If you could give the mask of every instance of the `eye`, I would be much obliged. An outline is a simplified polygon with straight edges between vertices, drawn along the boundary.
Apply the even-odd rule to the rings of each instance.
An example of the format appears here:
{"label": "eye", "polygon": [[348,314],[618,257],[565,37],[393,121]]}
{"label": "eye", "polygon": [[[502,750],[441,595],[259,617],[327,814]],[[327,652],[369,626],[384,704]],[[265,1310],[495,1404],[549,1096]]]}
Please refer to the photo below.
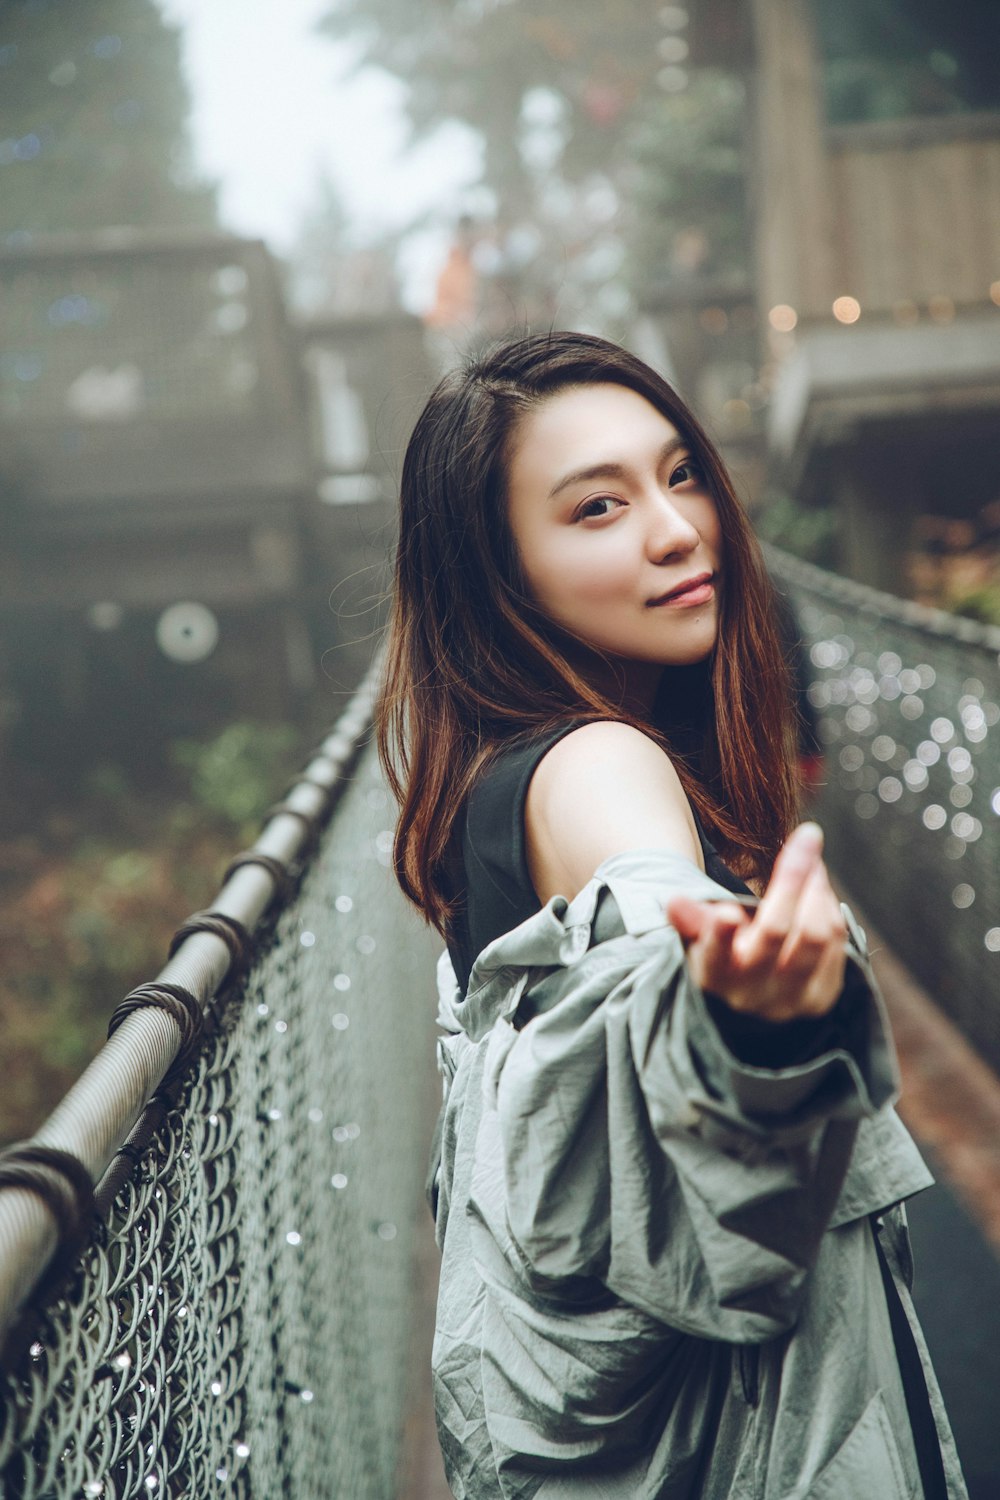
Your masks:
{"label": "eye", "polygon": [[573,516],[574,521],[602,518],[613,513],[613,510],[622,506],[623,502],[610,495],[591,496],[579,506]]}
{"label": "eye", "polygon": [[674,468],[670,475],[669,483],[671,487],[687,483],[702,483],[704,479],[702,468],[692,459],[686,458]]}

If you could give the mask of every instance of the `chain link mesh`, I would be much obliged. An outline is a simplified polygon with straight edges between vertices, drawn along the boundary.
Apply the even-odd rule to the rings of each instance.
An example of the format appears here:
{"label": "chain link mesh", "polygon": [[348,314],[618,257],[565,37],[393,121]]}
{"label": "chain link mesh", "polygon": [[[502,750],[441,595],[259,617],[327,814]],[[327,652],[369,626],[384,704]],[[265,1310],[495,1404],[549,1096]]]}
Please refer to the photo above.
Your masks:
{"label": "chain link mesh", "polygon": [[394,1492],[406,1384],[413,1247],[436,1088],[433,1064],[433,940],[405,908],[388,869],[392,810],[370,750],[358,766],[295,899],[274,923],[245,986],[214,1001],[212,1030],[180,1098],[84,1256],[73,1281],[40,1317],[37,1332],[0,1386],[0,1495],[11,1500],[95,1496],[108,1500],[234,1496],[383,1500]]}
{"label": "chain link mesh", "polygon": [[995,1067],[1000,1069],[1000,662],[1000,632],[896,600],[774,554],[772,568],[796,604],[809,661],[809,697],[817,713],[827,759],[826,783],[816,814],[825,827],[832,867],[924,985]]}

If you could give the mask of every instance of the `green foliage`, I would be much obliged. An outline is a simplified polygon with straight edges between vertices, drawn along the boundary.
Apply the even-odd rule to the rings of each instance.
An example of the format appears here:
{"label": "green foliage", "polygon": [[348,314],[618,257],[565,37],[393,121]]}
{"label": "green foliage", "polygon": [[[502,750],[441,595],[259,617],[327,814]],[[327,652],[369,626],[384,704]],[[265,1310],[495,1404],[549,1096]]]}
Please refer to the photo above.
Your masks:
{"label": "green foliage", "polygon": [[996,68],[997,0],[861,0],[813,0],[827,96],[827,116],[831,123],[859,122],[990,109],[1000,107],[1000,74]]}
{"label": "green foliage", "polygon": [[[707,115],[696,120],[667,104],[662,89],[684,83],[684,70],[674,67],[663,85],[664,43],[686,44],[664,28],[660,10],[643,0],[620,0],[610,9],[603,0],[432,0],[340,0],[325,18],[324,31],[357,44],[358,65],[376,65],[395,75],[406,86],[406,106],[418,139],[450,119],[468,124],[484,139],[482,186],[495,203],[500,244],[518,248],[505,262],[503,291],[509,324],[574,320],[612,332],[650,267],[666,261],[672,229],[701,224],[728,264],[742,202],[732,185],[739,154],[729,101],[718,124]],[[643,250],[627,261],[627,242],[639,232]],[[710,111],[717,103],[710,88],[702,92]],[[713,200],[702,218],[702,189]]]}
{"label": "green foliage", "polygon": [[801,506],[788,495],[779,493],[765,497],[758,512],[754,516],[756,530],[762,539],[804,560],[820,566],[835,566],[835,549],[837,537],[837,516],[831,508]]}
{"label": "green foliage", "polygon": [[290,726],[236,722],[208,741],[180,740],[171,745],[172,762],[187,774],[192,797],[199,807],[242,832],[249,823],[259,820],[275,796],[275,788],[291,769],[290,755],[297,743],[297,735]]}
{"label": "green foliage", "polygon": [[215,216],[213,192],[193,180],[185,136],[188,98],[181,72],[178,37],[153,0],[7,0],[0,10],[0,236],[20,232],[91,229],[108,225],[212,224]]}
{"label": "green foliage", "polygon": [[[237,722],[206,741],[183,740],[171,746],[171,758],[182,785],[135,786],[125,767],[108,761],[91,768],[71,809],[53,809],[52,788],[43,791],[38,813],[24,824],[34,831],[0,843],[0,926],[9,936],[0,983],[0,1024],[5,1050],[5,1086],[0,1096],[0,1142],[28,1135],[74,1080],[104,1039],[108,1015],[124,993],[162,968],[171,933],[187,914],[209,902],[227,857],[256,834],[260,818],[298,762],[295,731],[285,726]],[[31,778],[22,771],[25,796],[30,796]]]}
{"label": "green foliage", "polygon": [[[744,180],[745,89],[740,79],[720,71],[706,69],[692,75],[684,92],[650,97],[638,116],[634,147],[631,197],[634,212],[633,275],[640,286],[654,286],[668,275],[691,274],[733,275],[747,272],[749,252]],[[689,265],[678,264],[681,236],[694,248],[696,259]]]}
{"label": "green foliage", "polygon": [[1000,626],[1000,582],[953,596],[946,600],[945,607],[951,612],[976,621],[983,624]]}

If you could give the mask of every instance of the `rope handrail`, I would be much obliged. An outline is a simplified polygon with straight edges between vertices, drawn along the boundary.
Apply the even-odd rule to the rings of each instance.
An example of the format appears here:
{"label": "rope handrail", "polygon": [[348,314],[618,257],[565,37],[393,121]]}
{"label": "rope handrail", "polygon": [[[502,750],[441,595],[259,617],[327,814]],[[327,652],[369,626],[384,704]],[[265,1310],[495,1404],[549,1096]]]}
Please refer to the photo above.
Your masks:
{"label": "rope handrail", "polygon": [[983,623],[913,601],[906,600],[806,562],[770,544],[762,544],[768,561],[782,577],[834,602],[848,604],[860,610],[921,630],[933,636],[949,638],[964,645],[977,646],[1000,653],[1000,627]]}
{"label": "rope handrail", "polygon": [[[290,872],[313,848],[320,829],[330,819],[369,727],[379,668],[377,663],[279,804],[270,810],[256,844],[233,859],[209,911],[197,913],[179,928],[167,963],[153,981],[136,988],[117,1009],[107,1042],[32,1137],[0,1155],[0,1174],[6,1157],[32,1151],[64,1154],[75,1160],[94,1186],[94,1205],[99,1215],[105,1214],[172,1103],[168,1090],[178,1061],[187,1061],[201,1025],[193,1021],[196,1005],[203,1021],[214,1000],[238,974],[242,956],[235,933],[251,938],[266,913],[285,901],[291,888]],[[62,1245],[51,1195],[11,1173],[0,1177],[0,1343],[7,1337]]]}

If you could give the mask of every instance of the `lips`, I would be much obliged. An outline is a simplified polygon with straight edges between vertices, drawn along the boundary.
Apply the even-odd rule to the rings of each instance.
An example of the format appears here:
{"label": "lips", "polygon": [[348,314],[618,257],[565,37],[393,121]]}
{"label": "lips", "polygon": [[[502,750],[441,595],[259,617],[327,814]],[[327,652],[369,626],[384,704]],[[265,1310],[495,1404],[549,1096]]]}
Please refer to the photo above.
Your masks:
{"label": "lips", "polygon": [[707,602],[713,596],[715,575],[710,572],[704,572],[686,580],[668,592],[649,601],[647,607],[655,607],[673,604],[695,604]]}

